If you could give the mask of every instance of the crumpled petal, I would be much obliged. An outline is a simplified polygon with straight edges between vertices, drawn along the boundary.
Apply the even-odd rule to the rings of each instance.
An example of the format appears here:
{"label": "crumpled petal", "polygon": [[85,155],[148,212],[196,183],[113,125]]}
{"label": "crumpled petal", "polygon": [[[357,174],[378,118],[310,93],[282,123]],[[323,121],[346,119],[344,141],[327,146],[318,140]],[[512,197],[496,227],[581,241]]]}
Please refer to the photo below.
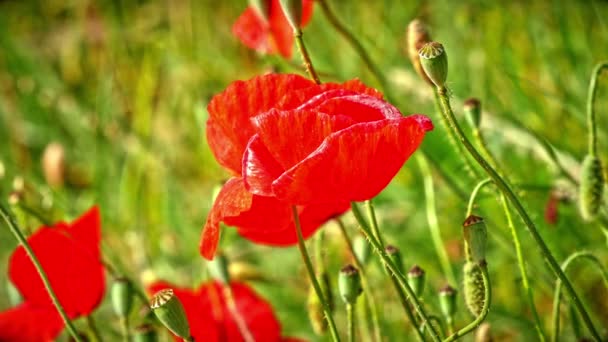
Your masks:
{"label": "crumpled petal", "polygon": [[313,86],[314,82],[298,75],[276,74],[259,76],[247,81],[237,81],[228,86],[225,91],[213,97],[208,106],[209,118],[207,122],[207,139],[212,152],[220,164],[237,175],[241,173],[241,165],[243,153],[249,140],[255,133],[250,118],[273,108],[284,94]]}
{"label": "crumpled petal", "polygon": [[55,340],[61,332],[63,328],[63,322],[55,308],[51,306],[37,306],[30,303],[24,303],[16,307],[0,312],[0,341],[43,342],[47,342]]}
{"label": "crumpled petal", "polygon": [[393,119],[357,124],[338,132],[331,134],[318,149],[298,164],[280,176],[272,185],[273,193],[282,200],[301,205],[316,203],[328,203],[346,201],[363,201],[374,197],[385,188],[411,154],[417,149],[427,131],[432,129],[432,122],[426,117],[419,114],[399,119]]}
{"label": "crumpled petal", "polygon": [[319,85],[315,85],[295,92],[287,92],[279,101],[275,108],[283,110],[295,109],[311,99],[321,94],[334,90],[339,90],[343,92],[343,94],[354,94],[365,95],[375,97],[381,100],[383,97],[382,93],[375,89],[367,86],[358,79],[354,79],[341,83],[324,83]]}
{"label": "crumpled petal", "polygon": [[[69,226],[62,222],[54,227],[43,227],[29,237],[28,241],[46,273],[53,288],[69,317],[74,318],[89,314],[101,303],[105,290],[105,275],[99,252],[100,224],[98,208],[93,208]],[[25,301],[35,306],[52,307],[52,302],[33,264],[23,249],[20,245],[10,257],[9,266],[9,276],[15,286],[21,293]]]}

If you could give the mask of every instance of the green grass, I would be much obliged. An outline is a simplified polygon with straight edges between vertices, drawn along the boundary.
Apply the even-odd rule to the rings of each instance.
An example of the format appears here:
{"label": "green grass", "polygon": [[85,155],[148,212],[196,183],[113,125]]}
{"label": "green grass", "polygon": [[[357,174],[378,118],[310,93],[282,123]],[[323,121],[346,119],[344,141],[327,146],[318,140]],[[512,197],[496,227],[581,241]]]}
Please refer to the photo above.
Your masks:
{"label": "green grass", "polygon": [[[52,199],[53,219],[72,219],[97,202],[103,215],[103,240],[109,258],[137,277],[150,274],[185,286],[194,285],[207,278],[205,263],[197,251],[201,230],[211,203],[212,190],[229,175],[215,162],[205,141],[206,103],[235,79],[246,79],[270,70],[303,73],[296,54],[293,65],[273,56],[260,56],[241,45],[231,34],[231,27],[247,1],[91,1],[0,1],[0,159],[6,171],[0,179],[0,195],[5,201],[16,177],[22,177],[32,189]],[[463,263],[461,229],[467,199],[457,195],[437,170],[436,165],[468,196],[474,185],[462,171],[462,161],[452,150],[424,83],[416,77],[404,51],[404,28],[416,16],[430,24],[432,37],[446,45],[450,68],[448,82],[454,100],[478,96],[488,114],[482,119],[489,146],[514,182],[531,186],[520,194],[546,242],[560,261],[576,250],[590,250],[602,260],[608,260],[605,238],[596,224],[582,223],[574,202],[561,205],[558,225],[545,225],[542,215],[549,192],[560,178],[538,151],[538,143],[523,134],[528,130],[546,138],[553,146],[575,162],[582,160],[586,151],[585,101],[591,71],[596,62],[607,59],[608,3],[601,1],[456,2],[447,1],[383,1],[329,1],[342,20],[356,33],[391,82],[397,105],[404,113],[426,113],[436,121],[436,129],[427,136],[422,148],[433,162],[439,222],[454,267],[460,276]],[[429,236],[424,204],[424,191],[419,168],[413,157],[376,202],[385,239],[403,249],[406,265],[419,264],[428,272],[424,304],[438,313],[436,290],[446,283]],[[286,334],[315,339],[304,312],[307,288],[302,282],[304,270],[295,248],[281,249],[258,246],[239,238],[233,229],[225,229],[222,245],[229,253],[257,267],[272,280],[252,283],[274,306]],[[479,212],[489,220],[489,268],[494,287],[494,301],[488,320],[497,339],[530,340],[535,338],[531,317],[519,285],[519,274],[506,221],[494,195],[482,195]],[[303,36],[322,79],[340,81],[358,77],[371,86],[380,86],[351,47],[332,29],[318,7]],[[553,280],[520,220],[516,218],[540,315],[548,332]],[[45,146],[53,140],[65,145],[70,165],[79,170],[80,185],[50,191],[43,178],[40,159]],[[598,275],[584,266],[571,270],[571,278],[599,327],[608,327],[608,303],[599,299],[608,295]],[[389,340],[403,340],[403,316],[395,295],[377,260],[369,270],[381,301],[383,324]],[[608,162],[608,80],[601,80],[597,105],[600,158]],[[10,307],[4,295],[6,265],[16,243],[4,225],[0,226],[0,310]],[[348,259],[336,230],[328,226],[329,268],[337,278],[337,271]],[[113,320],[108,299],[94,317],[100,322]],[[462,326],[471,320],[461,299],[457,324]],[[568,318],[561,320],[565,340],[574,339]],[[21,221],[32,231],[40,223],[31,217]],[[339,307],[338,326],[345,330],[344,312]],[[579,166],[570,164],[576,176]]]}

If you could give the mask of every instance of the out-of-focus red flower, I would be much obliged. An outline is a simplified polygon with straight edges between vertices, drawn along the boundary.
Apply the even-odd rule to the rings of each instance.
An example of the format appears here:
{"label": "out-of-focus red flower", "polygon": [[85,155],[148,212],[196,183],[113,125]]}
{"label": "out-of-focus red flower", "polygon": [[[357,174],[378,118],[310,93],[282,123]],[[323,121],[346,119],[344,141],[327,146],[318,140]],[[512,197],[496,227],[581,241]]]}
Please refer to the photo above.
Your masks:
{"label": "out-of-focus red flower", "polygon": [[[203,284],[197,289],[180,288],[164,282],[158,282],[148,287],[148,292],[152,294],[162,289],[171,288],[182,303],[189,323],[192,335],[196,341],[227,341],[231,342],[244,341],[233,314],[227,302],[223,287],[220,283],[214,282]],[[243,283],[231,283],[230,287],[238,313],[242,318],[255,341],[285,341],[281,336],[281,327],[273,312],[271,305],[253,291],[250,287]],[[176,341],[181,340],[175,336]]]}
{"label": "out-of-focus red flower", "polygon": [[[254,6],[249,6],[237,20],[232,29],[233,34],[240,39],[243,44],[262,53],[278,53],[287,58],[291,57],[294,40],[292,29],[287,20],[281,7],[279,0],[262,0],[267,11],[266,13],[260,13]],[[302,18],[301,27],[305,26],[311,20],[313,5],[313,0],[302,0]]]}
{"label": "out-of-focus red flower", "polygon": [[555,225],[558,220],[558,213],[560,199],[558,195],[554,190],[549,194],[549,198],[547,200],[544,213],[544,218],[547,223],[551,225]]}
{"label": "out-of-focus red flower", "polygon": [[[105,275],[100,253],[100,217],[98,208],[94,207],[71,224],[61,222],[51,227],[42,227],[27,239],[46,273],[53,289],[70,319],[88,315],[101,303],[105,290]],[[0,340],[41,341],[51,340],[61,332],[63,324],[33,264],[21,246],[10,256],[9,267],[9,277],[24,299],[24,303],[17,307],[0,313]]]}
{"label": "out-of-focus red flower", "polygon": [[305,236],[310,235],[326,220],[347,210],[350,202],[370,199],[379,193],[390,181],[421,142],[426,132],[433,127],[431,121],[424,115],[402,116],[397,109],[382,99],[382,94],[354,79],[343,84],[329,83],[320,85],[297,75],[270,74],[245,81],[234,82],[224,91],[213,98],[208,107],[207,138],[211,149],[219,163],[236,175],[224,185],[217,198],[205,224],[200,252],[207,258],[212,258],[218,242],[220,221],[237,227],[240,234],[255,242],[276,245],[291,245],[297,241],[290,206],[297,205]]}

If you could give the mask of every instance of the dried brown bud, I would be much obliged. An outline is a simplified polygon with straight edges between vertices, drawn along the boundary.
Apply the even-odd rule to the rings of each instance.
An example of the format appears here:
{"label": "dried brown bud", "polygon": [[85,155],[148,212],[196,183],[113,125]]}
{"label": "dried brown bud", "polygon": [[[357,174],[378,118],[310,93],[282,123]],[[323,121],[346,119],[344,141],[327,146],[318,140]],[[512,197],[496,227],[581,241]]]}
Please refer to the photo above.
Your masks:
{"label": "dried brown bud", "polygon": [[42,166],[45,179],[49,186],[57,188],[63,186],[65,179],[65,173],[66,169],[65,164],[65,151],[62,145],[56,142],[52,142],[47,145],[44,151],[42,159]]}
{"label": "dried brown bud", "polygon": [[409,23],[406,34],[407,38],[407,51],[409,58],[415,69],[422,79],[426,81],[429,85],[434,86],[433,82],[428,77],[423,69],[420,61],[419,50],[427,43],[432,41],[425,24],[419,19],[415,19]]}

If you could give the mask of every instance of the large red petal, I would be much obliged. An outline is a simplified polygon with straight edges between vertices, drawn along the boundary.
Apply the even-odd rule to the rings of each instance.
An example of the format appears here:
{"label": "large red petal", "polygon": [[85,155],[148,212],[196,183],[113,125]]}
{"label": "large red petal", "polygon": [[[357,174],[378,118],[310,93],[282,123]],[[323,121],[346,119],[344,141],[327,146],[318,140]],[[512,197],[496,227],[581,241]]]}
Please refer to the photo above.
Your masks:
{"label": "large red petal", "polygon": [[274,51],[278,51],[283,57],[287,59],[291,58],[294,40],[294,33],[282,10],[279,0],[272,0],[270,10],[270,15],[269,22],[271,35],[274,45]]}
{"label": "large red petal", "polygon": [[209,118],[207,122],[207,140],[212,151],[220,164],[237,174],[241,173],[242,156],[249,140],[254,134],[254,130],[250,118],[273,108],[284,94],[315,85],[312,81],[297,75],[283,74],[271,74],[253,78],[247,81],[237,81],[228,86],[225,91],[213,97],[208,106]]}
{"label": "large red petal", "polygon": [[43,342],[53,341],[61,332],[63,328],[63,322],[60,317],[55,308],[51,306],[36,306],[30,303],[25,303],[13,308],[0,313],[0,341]]}
{"label": "large red petal", "polygon": [[343,94],[353,94],[366,95],[382,99],[383,97],[382,93],[375,89],[367,86],[358,79],[353,79],[340,84],[341,83],[324,83],[320,85],[317,85],[300,90],[296,92],[289,92],[284,95],[275,107],[275,108],[285,110],[294,109],[316,96],[333,90],[339,90],[343,91]]}
{"label": "large red petal", "polygon": [[249,6],[241,15],[237,20],[233,26],[232,29],[233,34],[246,46],[262,53],[270,53],[272,48],[269,41],[270,29],[269,24],[257,12],[253,7]]}
{"label": "large red petal", "polygon": [[432,123],[426,116],[414,115],[405,118],[384,120],[357,124],[329,136],[317,150],[301,162],[286,172],[273,183],[273,191],[277,197],[291,203],[300,204],[341,202],[346,201],[362,201],[372,198],[385,188],[411,154],[417,149],[427,131],[432,129]]}
{"label": "large red petal", "polygon": [[257,195],[264,196],[273,196],[272,189],[272,182],[282,174],[285,170],[276,160],[267,149],[259,135],[255,134],[250,141],[243,156],[243,178],[247,190]]}
{"label": "large red petal", "polygon": [[[67,314],[72,318],[90,314],[100,303],[105,291],[105,280],[103,267],[98,256],[96,257],[78,241],[58,229],[43,227],[30,237],[28,241],[46,273],[53,289],[57,295]],[[9,276],[26,301],[38,306],[52,306],[50,298],[33,264],[22,247],[18,247],[12,255],[9,264]]]}
{"label": "large red petal", "polygon": [[302,3],[302,15],[301,26],[304,27],[309,23],[312,18],[314,0],[303,0]]}
{"label": "large red petal", "polygon": [[94,206],[64,229],[81,247],[89,251],[93,257],[99,259],[101,255],[100,249],[101,235],[101,222],[100,213],[98,207]]}
{"label": "large red petal", "polygon": [[213,259],[219,240],[219,227],[220,223],[230,217],[238,216],[243,212],[249,210],[252,204],[252,194],[245,189],[242,178],[238,177],[233,177],[226,182],[218,194],[211,210],[208,215],[205,225],[203,229],[202,238],[200,246],[200,251],[203,256],[209,260]]}

